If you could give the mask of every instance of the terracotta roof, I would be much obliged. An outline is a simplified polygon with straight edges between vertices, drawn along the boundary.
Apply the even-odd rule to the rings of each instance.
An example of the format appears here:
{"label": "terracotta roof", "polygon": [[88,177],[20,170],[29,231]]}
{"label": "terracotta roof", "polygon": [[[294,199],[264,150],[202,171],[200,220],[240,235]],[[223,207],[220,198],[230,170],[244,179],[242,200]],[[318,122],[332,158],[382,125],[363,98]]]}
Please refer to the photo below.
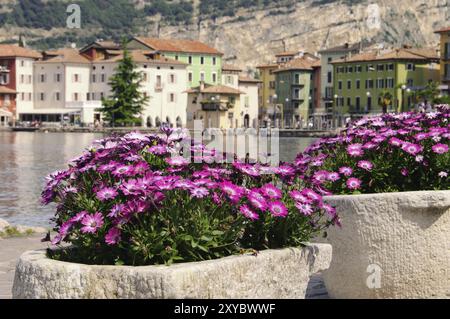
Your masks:
{"label": "terracotta roof", "polygon": [[450,27],[445,27],[447,28],[443,28],[435,31],[434,33],[441,33],[450,32]]}
{"label": "terracotta roof", "polygon": [[14,90],[4,86],[0,86],[0,94],[15,94],[18,93]]}
{"label": "terracotta roof", "polygon": [[36,59],[41,58],[41,54],[39,52],[29,49],[17,46],[18,45],[4,44],[0,44],[0,57],[17,57],[34,58]]}
{"label": "terracotta roof", "polygon": [[321,61],[316,58],[303,57],[299,57],[292,60],[284,64],[278,69],[273,71],[273,73],[281,72],[289,70],[312,70],[314,62]]}
{"label": "terracotta roof", "polygon": [[222,85],[215,85],[213,86],[209,85],[205,85],[204,89],[202,90],[201,91],[200,86],[193,88],[187,90],[186,93],[199,93],[220,94],[233,94],[237,95],[245,93],[239,90],[228,86]]}
{"label": "terracotta roof", "polygon": [[321,66],[321,61],[320,59],[316,61],[312,64],[313,69],[314,68],[320,68]]}
{"label": "terracotta roof", "polygon": [[89,64],[90,60],[84,56],[79,53],[77,49],[67,48],[62,49],[54,50],[44,52],[44,60],[38,63],[70,63],[85,64]]}
{"label": "terracotta roof", "polygon": [[223,64],[222,66],[222,70],[225,71],[235,71],[239,72],[242,71],[242,68],[239,67],[234,65],[228,64]]}
{"label": "terracotta roof", "polygon": [[135,37],[134,39],[139,42],[145,45],[154,50],[157,50],[163,52],[177,52],[200,53],[218,55],[224,55],[221,52],[201,42],[193,40],[177,39],[148,38],[140,37]]}
{"label": "terracotta roof", "polygon": [[264,64],[256,66],[256,68],[276,68],[280,65],[278,64],[272,63],[274,64]]}
{"label": "terracotta roof", "polygon": [[342,45],[330,48],[324,49],[319,51],[319,53],[340,52],[348,52],[352,51],[357,50],[360,48],[360,43],[349,44],[347,43]]}
{"label": "terracotta roof", "polygon": [[396,60],[440,60],[436,50],[431,48],[422,48],[418,49],[410,48],[401,48],[382,52],[376,50],[364,52],[350,57],[347,57],[343,59],[339,59],[331,62],[332,64],[337,63],[364,62],[369,61]]}
{"label": "terracotta roof", "polygon": [[257,83],[263,82],[260,80],[244,76],[239,76],[239,82]]}
{"label": "terracotta roof", "polygon": [[299,52],[293,51],[287,51],[283,52],[280,53],[276,54],[275,53],[275,57],[288,56],[293,56],[297,54]]}
{"label": "terracotta roof", "polygon": [[[159,58],[150,56],[155,53],[151,51],[139,50],[133,50],[129,52],[134,62],[139,63],[148,63],[159,64],[182,65],[186,65],[188,64],[177,60],[171,59],[161,56]],[[95,62],[117,62],[123,59],[123,53],[114,56],[109,59],[103,60],[98,60]]]}
{"label": "terracotta roof", "polygon": [[83,52],[93,47],[100,48],[108,50],[118,50],[121,48],[120,44],[116,43],[113,41],[105,41],[97,40],[99,41],[95,41],[87,45],[80,49],[80,52]]}

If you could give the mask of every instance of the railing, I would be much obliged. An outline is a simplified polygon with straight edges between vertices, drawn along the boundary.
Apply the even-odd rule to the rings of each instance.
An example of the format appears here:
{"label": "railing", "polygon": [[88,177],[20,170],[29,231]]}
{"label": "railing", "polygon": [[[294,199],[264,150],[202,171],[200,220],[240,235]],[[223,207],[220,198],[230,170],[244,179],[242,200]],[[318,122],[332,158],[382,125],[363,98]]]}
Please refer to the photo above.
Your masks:
{"label": "railing", "polygon": [[66,102],[65,107],[68,108],[100,108],[102,105],[101,101],[73,101],[71,102]]}

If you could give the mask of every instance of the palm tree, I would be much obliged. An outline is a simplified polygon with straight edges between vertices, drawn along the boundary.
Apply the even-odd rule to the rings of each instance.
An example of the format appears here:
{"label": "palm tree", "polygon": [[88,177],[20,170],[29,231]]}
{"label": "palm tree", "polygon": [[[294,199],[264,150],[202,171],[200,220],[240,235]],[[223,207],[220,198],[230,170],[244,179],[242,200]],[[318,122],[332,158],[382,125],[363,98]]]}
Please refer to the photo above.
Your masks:
{"label": "palm tree", "polygon": [[383,113],[387,113],[387,109],[392,103],[393,95],[388,91],[382,91],[379,96],[378,103],[381,108]]}

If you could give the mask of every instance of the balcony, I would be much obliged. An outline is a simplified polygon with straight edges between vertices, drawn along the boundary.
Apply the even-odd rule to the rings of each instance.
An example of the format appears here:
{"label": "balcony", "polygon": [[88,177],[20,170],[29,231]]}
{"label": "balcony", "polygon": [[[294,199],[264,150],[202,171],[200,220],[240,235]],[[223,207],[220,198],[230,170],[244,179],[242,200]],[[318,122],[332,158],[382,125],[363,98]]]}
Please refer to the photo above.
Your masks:
{"label": "balcony", "polygon": [[102,103],[103,102],[95,100],[97,101],[78,101],[66,102],[65,107],[68,108],[82,109],[85,108],[100,108],[102,107]]}
{"label": "balcony", "polygon": [[212,102],[208,101],[206,102],[201,102],[202,110],[205,111],[229,111],[227,110],[234,107],[234,104],[228,103]]}

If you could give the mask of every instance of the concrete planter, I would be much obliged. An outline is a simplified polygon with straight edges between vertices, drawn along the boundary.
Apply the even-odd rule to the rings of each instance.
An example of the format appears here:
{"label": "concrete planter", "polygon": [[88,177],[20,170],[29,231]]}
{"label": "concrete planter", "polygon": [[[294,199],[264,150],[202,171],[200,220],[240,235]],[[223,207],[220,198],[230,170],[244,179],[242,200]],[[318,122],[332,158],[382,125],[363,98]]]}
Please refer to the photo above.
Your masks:
{"label": "concrete planter", "polygon": [[327,241],[333,245],[333,258],[329,269],[324,272],[324,279],[330,297],[335,298],[450,298],[450,191],[421,191],[413,192],[391,193],[327,197],[325,201],[335,206],[342,219],[342,228],[329,228]]}
{"label": "concrete planter", "polygon": [[331,258],[331,246],[327,244],[311,244],[301,249],[295,248],[262,251],[256,256],[247,255],[233,256],[211,261],[178,264],[170,266],[144,266],[140,267],[118,266],[95,266],[56,261],[47,258],[44,251],[33,251],[24,253],[17,264],[13,290],[13,298],[122,298],[285,298],[304,298],[310,275],[328,268]]}

